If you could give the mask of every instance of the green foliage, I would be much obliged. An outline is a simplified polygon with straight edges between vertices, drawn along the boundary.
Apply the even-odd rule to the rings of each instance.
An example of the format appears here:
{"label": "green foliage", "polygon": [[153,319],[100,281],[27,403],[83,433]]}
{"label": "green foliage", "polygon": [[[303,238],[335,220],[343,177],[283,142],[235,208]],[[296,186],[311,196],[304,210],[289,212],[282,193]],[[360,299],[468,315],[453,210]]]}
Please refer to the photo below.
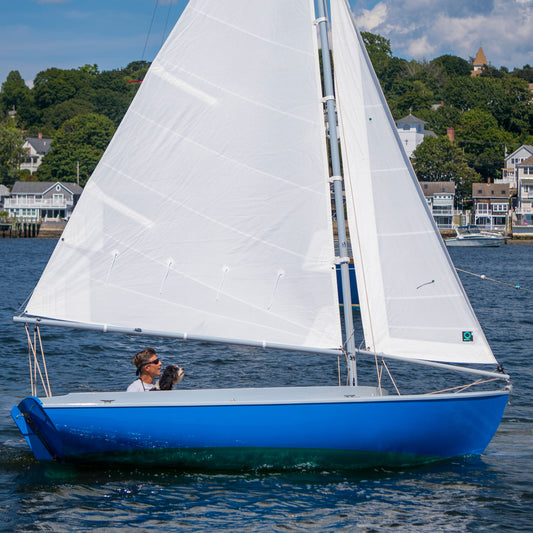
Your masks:
{"label": "green foliage", "polygon": [[448,128],[453,128],[455,129],[460,122],[462,114],[457,108],[445,105],[442,105],[434,110],[432,109],[424,109],[417,112],[417,117],[427,122],[426,129],[430,130],[439,135],[446,135]]}
{"label": "green foliage", "polygon": [[26,85],[19,72],[17,71],[11,71],[8,75],[5,82],[2,85],[0,95],[0,109],[3,115],[14,108],[18,108],[22,102],[23,102],[28,98],[30,90]]}
{"label": "green foliage", "polygon": [[454,181],[456,184],[456,197],[460,202],[470,196],[472,183],[480,181],[480,175],[468,166],[466,159],[462,151],[456,144],[452,142],[445,136],[439,137],[427,137],[417,148],[413,154],[413,165],[419,181]]}
{"label": "green foliage", "polygon": [[25,153],[22,147],[24,140],[21,131],[14,127],[13,124],[0,122],[0,183],[10,188],[19,177],[19,172],[18,168]]}
{"label": "green foliage", "polygon": [[445,75],[449,77],[464,76],[470,76],[472,68],[471,64],[467,61],[459,57],[450,55],[443,55],[436,58],[431,62],[438,66],[439,66],[445,74]]}
{"label": "green foliage", "polygon": [[480,109],[474,109],[462,114],[460,125],[456,128],[456,139],[458,143],[464,150],[468,164],[484,177],[493,179],[501,177],[501,168],[503,167],[505,147],[513,142],[513,136],[498,126],[497,120],[488,112]]}
{"label": "green foliage", "polygon": [[528,64],[521,69],[515,69],[512,74],[516,77],[521,78],[525,80],[529,83],[533,83],[533,67],[532,67]]}
{"label": "green foliage", "polygon": [[375,70],[378,76],[383,73],[392,57],[392,52],[390,42],[391,41],[378,35],[367,32],[362,32],[361,35],[362,38]]}
{"label": "green foliage", "polygon": [[79,164],[80,185],[84,185],[94,170],[110,140],[115,130],[113,122],[108,118],[104,116],[90,113],[78,116],[65,122],[54,137],[51,150],[43,159],[42,163],[37,172],[40,181],[53,181],[57,180],[75,182],[77,178],[77,164]]}

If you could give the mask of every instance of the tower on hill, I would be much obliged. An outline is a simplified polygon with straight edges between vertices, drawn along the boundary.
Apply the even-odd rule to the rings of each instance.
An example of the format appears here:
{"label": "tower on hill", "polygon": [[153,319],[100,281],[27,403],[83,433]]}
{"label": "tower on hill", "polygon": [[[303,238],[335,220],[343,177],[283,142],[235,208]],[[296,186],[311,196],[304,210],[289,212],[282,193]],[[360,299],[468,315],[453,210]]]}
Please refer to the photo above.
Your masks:
{"label": "tower on hill", "polygon": [[473,69],[471,73],[472,76],[476,76],[480,74],[482,71],[484,66],[488,66],[488,63],[483,50],[482,47],[480,47],[473,62]]}

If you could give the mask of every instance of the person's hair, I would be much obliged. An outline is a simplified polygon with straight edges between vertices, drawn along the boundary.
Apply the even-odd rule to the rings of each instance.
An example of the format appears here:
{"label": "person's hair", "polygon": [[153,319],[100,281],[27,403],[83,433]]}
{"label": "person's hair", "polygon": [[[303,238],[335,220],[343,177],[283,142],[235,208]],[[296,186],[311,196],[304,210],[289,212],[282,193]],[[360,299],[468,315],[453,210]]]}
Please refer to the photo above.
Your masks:
{"label": "person's hair", "polygon": [[132,359],[133,364],[136,366],[137,370],[136,374],[139,375],[143,367],[148,363],[149,363],[153,356],[156,355],[156,351],[152,348],[147,348],[142,351],[136,354]]}

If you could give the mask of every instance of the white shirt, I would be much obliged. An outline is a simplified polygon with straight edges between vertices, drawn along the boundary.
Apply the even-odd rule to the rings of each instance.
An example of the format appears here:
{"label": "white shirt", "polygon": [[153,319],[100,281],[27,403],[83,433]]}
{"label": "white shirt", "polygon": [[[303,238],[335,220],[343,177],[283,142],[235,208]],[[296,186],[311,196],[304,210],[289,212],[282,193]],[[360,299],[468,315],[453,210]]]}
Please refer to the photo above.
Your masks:
{"label": "white shirt", "polygon": [[140,392],[149,391],[157,388],[155,382],[152,384],[145,383],[139,378],[127,387],[127,392]]}

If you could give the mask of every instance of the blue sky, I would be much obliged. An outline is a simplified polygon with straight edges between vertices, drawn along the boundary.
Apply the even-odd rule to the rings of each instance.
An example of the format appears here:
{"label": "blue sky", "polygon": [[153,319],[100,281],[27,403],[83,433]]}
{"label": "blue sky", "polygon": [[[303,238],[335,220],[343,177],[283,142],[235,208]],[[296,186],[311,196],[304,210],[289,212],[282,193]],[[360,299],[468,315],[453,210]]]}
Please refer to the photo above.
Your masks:
{"label": "blue sky", "polygon": [[[29,84],[38,72],[50,67],[75,68],[87,64],[97,64],[101,71],[124,67],[133,60],[144,59],[151,62],[188,0],[0,0],[0,84],[11,70],[17,70]],[[528,63],[533,66],[533,0],[350,0],[360,29],[377,33],[390,39],[394,56],[419,59],[431,59],[443,54],[454,54],[469,60],[482,45],[489,63],[498,68],[503,65],[511,69]]]}

